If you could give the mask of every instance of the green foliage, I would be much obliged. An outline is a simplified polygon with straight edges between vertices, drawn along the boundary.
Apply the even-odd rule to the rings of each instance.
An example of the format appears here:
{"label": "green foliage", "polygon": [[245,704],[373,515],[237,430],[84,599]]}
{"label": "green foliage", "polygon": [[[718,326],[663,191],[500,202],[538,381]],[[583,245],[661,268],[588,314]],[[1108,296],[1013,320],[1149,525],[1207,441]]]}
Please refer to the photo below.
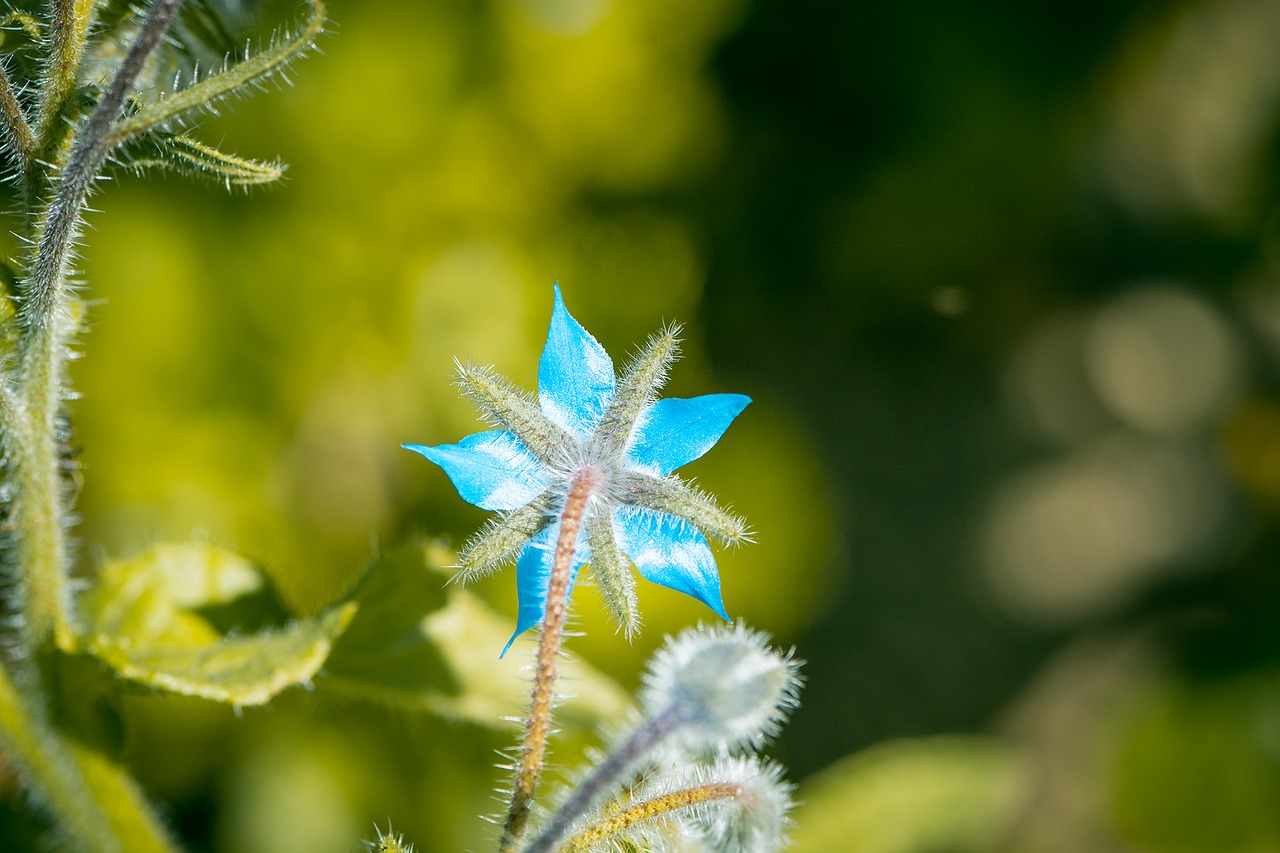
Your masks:
{"label": "green foliage", "polygon": [[855,850],[861,853],[973,853],[993,849],[1012,827],[1023,803],[1025,769],[1009,748],[991,739],[941,737],[914,741],[888,742],[844,759],[814,778],[802,793],[802,804],[797,810],[793,849],[798,853],[824,853],[835,850]]}
{"label": "green foliage", "polygon": [[1280,757],[1280,677],[1274,673],[1155,684],[1143,693],[1120,725],[1112,804],[1119,833],[1142,849],[1189,853],[1231,850],[1280,851]]}
{"label": "green foliage", "polygon": [[[374,560],[351,597],[360,610],[335,646],[317,686],[321,693],[330,692],[346,697],[409,711],[435,713],[488,726],[496,725],[527,700],[528,678],[515,667],[499,665],[497,653],[511,635],[510,620],[489,608],[480,598],[455,584],[446,586],[448,554],[437,547],[409,549]],[[573,692],[557,709],[562,720],[577,729],[624,716],[632,704],[622,689],[612,680],[581,661],[564,661],[564,670]]]}
{"label": "green foliage", "polygon": [[205,606],[230,603],[261,588],[262,579],[252,567],[237,556],[206,545],[160,545],[132,559],[108,562],[100,572],[97,582],[82,600],[81,615],[85,622],[82,647],[128,679],[145,686],[237,705],[263,704],[288,687],[309,682],[327,658],[333,643],[354,617],[358,605],[350,602],[313,617],[295,619],[285,626],[226,638],[197,610]]}

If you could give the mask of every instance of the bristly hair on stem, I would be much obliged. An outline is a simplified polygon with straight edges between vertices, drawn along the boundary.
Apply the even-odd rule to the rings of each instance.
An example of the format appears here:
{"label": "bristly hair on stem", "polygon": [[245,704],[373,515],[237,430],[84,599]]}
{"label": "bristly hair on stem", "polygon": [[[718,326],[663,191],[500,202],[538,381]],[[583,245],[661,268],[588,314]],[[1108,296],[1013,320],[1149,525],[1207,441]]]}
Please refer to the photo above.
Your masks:
{"label": "bristly hair on stem", "polygon": [[500,853],[516,850],[525,834],[544,763],[551,723],[555,684],[567,612],[568,595],[575,552],[587,505],[598,485],[598,472],[588,469],[575,476],[559,518],[559,528],[538,648],[533,689],[511,797],[499,844]]}
{"label": "bristly hair on stem", "polygon": [[323,0],[307,0],[310,12],[307,19],[296,32],[279,31],[273,35],[267,46],[254,54],[247,43],[243,55],[214,74],[195,81],[185,88],[177,88],[153,103],[143,105],[132,115],[118,122],[112,132],[112,144],[118,144],[154,129],[165,129],[197,110],[214,110],[219,102],[230,96],[260,87],[275,76],[285,80],[288,67],[315,47],[315,43],[323,31],[326,20],[326,9]]}
{"label": "bristly hair on stem", "polygon": [[175,848],[133,784],[100,754],[71,740],[48,722],[56,703],[46,691],[59,677],[43,668],[66,663],[50,650],[82,651],[82,638],[71,617],[72,548],[68,545],[78,470],[67,450],[70,428],[63,405],[75,395],[68,386],[66,364],[83,317],[71,273],[89,197],[103,171],[122,143],[146,134],[171,168],[217,176],[233,186],[278,179],[280,167],[233,157],[187,137],[161,134],[162,126],[234,92],[259,86],[312,46],[324,23],[322,0],[309,0],[311,15],[298,35],[280,39],[258,54],[199,81],[161,104],[146,105],[138,96],[184,0],[154,0],[143,7],[89,0],[48,0],[36,16],[14,11],[0,20],[0,27],[20,27],[30,40],[0,59],[0,148],[17,183],[21,222],[15,231],[27,246],[15,272],[0,264],[0,439],[2,443],[0,504],[0,584],[4,584],[4,660],[0,664],[0,746],[25,772],[23,782],[81,850],[114,852],[139,845],[161,852]]}

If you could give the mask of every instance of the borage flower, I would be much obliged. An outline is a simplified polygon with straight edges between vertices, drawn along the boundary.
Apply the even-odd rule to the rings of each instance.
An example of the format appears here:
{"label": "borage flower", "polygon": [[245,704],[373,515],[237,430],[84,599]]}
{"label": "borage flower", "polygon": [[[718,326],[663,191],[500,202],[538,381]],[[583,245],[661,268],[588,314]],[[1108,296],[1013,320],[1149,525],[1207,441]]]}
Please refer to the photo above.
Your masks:
{"label": "borage flower", "polygon": [[451,446],[403,445],[442,467],[466,502],[500,513],[461,550],[459,578],[466,581],[516,560],[519,613],[513,639],[542,620],[553,561],[565,508],[575,487],[585,490],[582,517],[571,520],[579,529],[572,562],[573,577],[587,563],[608,609],[628,636],[638,628],[639,620],[630,560],[643,578],[697,598],[726,620],[718,574],[706,536],[731,545],[750,539],[745,522],[671,472],[707,453],[750,400],[739,394],[712,394],[689,399],[655,399],[678,352],[678,327],[669,327],[654,335],[617,378],[611,359],[598,342],[568,313],[557,285],[548,338],[539,362],[537,402],[488,368],[458,365],[458,385],[497,429],[474,434]]}

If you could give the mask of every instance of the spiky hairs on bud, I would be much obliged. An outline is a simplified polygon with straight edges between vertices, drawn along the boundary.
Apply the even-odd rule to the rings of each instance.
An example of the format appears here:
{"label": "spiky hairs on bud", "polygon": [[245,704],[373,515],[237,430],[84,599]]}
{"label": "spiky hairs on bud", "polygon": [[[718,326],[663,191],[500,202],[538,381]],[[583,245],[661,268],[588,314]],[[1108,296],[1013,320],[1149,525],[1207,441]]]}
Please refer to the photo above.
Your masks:
{"label": "spiky hairs on bud", "polygon": [[651,659],[640,701],[649,716],[670,713],[673,708],[684,723],[673,736],[682,747],[700,752],[730,751],[747,746],[757,748],[775,733],[798,702],[799,664],[790,652],[780,653],[768,647],[768,635],[748,629],[740,623],[731,626],[699,627],[685,631],[665,644]]}
{"label": "spiky hairs on bud", "polygon": [[414,853],[414,845],[405,843],[402,835],[396,834],[389,821],[386,834],[375,824],[376,840],[364,842],[365,849],[371,853]]}

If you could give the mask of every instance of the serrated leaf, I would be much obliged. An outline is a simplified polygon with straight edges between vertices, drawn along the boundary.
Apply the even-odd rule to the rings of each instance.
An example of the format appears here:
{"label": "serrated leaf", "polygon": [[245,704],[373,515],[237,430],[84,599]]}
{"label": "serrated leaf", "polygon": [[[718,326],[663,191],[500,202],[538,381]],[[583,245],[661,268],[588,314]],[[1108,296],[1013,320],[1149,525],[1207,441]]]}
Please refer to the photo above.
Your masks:
{"label": "serrated leaf", "polygon": [[281,179],[285,170],[284,164],[257,161],[226,153],[190,137],[179,134],[155,134],[138,153],[124,158],[124,165],[139,174],[148,170],[172,171],[189,177],[215,180],[224,183],[227,187],[238,186],[243,187],[273,183]]}
{"label": "serrated leaf", "polygon": [[131,558],[107,561],[100,570],[96,581],[81,601],[83,613],[89,623],[87,633],[128,639],[131,643],[178,642],[183,643],[207,641],[216,638],[216,632],[202,619],[188,612],[209,605],[223,604],[260,590],[265,582],[255,565],[234,553],[205,543],[157,545]]}
{"label": "serrated leaf", "polygon": [[328,657],[333,642],[343,631],[356,613],[357,605],[349,603],[312,618],[300,619],[280,629],[271,629],[242,637],[226,638],[207,645],[158,645],[140,647],[105,636],[95,638],[89,650],[128,679],[151,687],[240,706],[264,704],[288,687],[309,682]]}
{"label": "serrated leaf", "polygon": [[83,650],[97,657],[125,678],[153,688],[239,705],[263,704],[288,687],[309,682],[327,658],[334,640],[349,624],[358,605],[348,604],[309,618],[239,636],[224,637],[199,609],[225,604],[261,590],[264,580],[256,567],[235,554],[206,544],[159,545],[133,558],[108,562],[81,603],[84,625],[71,651]]}
{"label": "serrated leaf", "polygon": [[[494,612],[478,597],[454,585],[446,585],[452,557],[441,549],[415,549],[376,560],[352,596],[361,608],[347,633],[337,642],[317,688],[406,710],[424,711],[494,726],[528,702],[529,676],[518,663],[497,657],[512,630],[511,620]],[[615,682],[582,662],[569,660],[563,663],[564,692],[572,694],[557,709],[559,720],[572,725],[591,725],[604,718],[618,719],[630,706],[630,699]]]}

